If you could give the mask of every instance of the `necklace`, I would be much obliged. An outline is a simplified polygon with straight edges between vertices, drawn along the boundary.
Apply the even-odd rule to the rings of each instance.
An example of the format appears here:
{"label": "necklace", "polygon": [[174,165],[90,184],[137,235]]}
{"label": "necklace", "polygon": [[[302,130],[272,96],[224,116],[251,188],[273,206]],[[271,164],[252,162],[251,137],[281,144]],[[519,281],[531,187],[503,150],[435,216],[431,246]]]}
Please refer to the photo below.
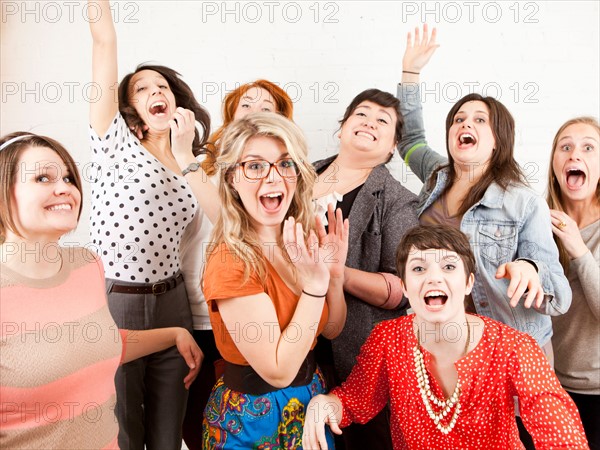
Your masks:
{"label": "necklace", "polygon": [[[460,381],[458,379],[454,390],[448,399],[439,399],[431,390],[429,383],[429,378],[424,363],[424,358],[420,348],[420,336],[419,329],[417,326],[417,344],[414,348],[414,359],[418,385],[422,400],[429,416],[433,421],[440,432],[444,434],[448,434],[453,429],[455,425],[461,409],[460,399],[461,389]],[[463,358],[467,353],[470,341],[470,327],[467,319],[467,338],[463,354]],[[454,407],[454,412],[445,426],[442,422],[449,415]]]}

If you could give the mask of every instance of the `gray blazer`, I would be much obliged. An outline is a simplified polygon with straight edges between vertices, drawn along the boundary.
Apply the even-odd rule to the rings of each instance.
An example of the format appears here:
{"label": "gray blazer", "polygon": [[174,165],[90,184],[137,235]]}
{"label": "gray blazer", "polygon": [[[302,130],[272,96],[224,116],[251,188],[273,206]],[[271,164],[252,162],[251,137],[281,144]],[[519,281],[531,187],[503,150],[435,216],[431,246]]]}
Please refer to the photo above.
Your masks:
{"label": "gray blazer", "polygon": [[[417,205],[417,197],[392,176],[384,164],[374,168],[354,201],[348,218],[350,223],[349,240],[349,251],[345,266],[368,272],[384,272],[397,274],[395,260],[397,247],[405,231],[418,224],[416,209]],[[332,341],[334,361],[337,374],[342,381],[346,379],[355,363],[361,347],[376,324],[381,321],[398,317],[405,314],[406,302],[401,308],[394,310],[381,309],[371,305],[346,292],[347,320],[342,333]],[[338,155],[312,163],[317,171],[324,170]]]}

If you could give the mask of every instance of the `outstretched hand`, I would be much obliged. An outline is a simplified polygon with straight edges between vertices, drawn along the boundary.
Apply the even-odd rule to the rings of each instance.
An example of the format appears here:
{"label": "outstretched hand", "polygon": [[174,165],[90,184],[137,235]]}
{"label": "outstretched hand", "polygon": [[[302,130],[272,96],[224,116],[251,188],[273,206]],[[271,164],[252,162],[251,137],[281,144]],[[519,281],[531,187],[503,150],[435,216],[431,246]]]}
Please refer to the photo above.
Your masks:
{"label": "outstretched hand", "polygon": [[410,31],[407,36],[407,42],[402,65],[403,70],[418,73],[420,73],[421,69],[428,63],[431,57],[439,46],[436,42],[436,28],[434,28],[429,36],[428,25],[424,23],[422,37],[418,27],[414,30],[414,42]]}
{"label": "outstretched hand", "polygon": [[510,280],[507,292],[510,302],[511,307],[516,307],[522,296],[528,291],[524,303],[524,308],[530,308],[535,303],[536,308],[540,308],[544,298],[544,293],[539,276],[535,268],[531,263],[522,260],[518,260],[500,265],[495,276],[498,279],[505,278]]}

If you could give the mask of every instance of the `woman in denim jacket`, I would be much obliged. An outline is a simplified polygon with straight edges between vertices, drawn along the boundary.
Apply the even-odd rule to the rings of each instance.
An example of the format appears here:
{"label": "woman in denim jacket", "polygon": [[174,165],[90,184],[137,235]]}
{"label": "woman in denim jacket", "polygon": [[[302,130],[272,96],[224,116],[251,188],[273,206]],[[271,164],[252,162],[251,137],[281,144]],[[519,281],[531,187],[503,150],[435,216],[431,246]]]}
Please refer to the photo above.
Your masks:
{"label": "woman in denim jacket", "polygon": [[441,156],[426,144],[419,87],[419,73],[436,49],[434,29],[430,39],[425,25],[422,40],[416,28],[414,46],[410,33],[403,61],[403,77],[397,91],[404,120],[404,130],[399,146],[400,153],[412,170],[425,184],[419,196],[418,214],[421,223],[450,223],[468,235],[475,254],[478,270],[469,305],[474,312],[500,321],[516,329],[529,334],[539,343],[552,363],[552,325],[550,316],[565,314],[571,303],[571,291],[559,261],[557,248],[553,240],[549,210],[544,200],[525,184],[524,176],[513,157],[514,137],[514,120],[506,108],[493,98],[470,94],[460,100],[449,112],[446,123],[448,158]]}

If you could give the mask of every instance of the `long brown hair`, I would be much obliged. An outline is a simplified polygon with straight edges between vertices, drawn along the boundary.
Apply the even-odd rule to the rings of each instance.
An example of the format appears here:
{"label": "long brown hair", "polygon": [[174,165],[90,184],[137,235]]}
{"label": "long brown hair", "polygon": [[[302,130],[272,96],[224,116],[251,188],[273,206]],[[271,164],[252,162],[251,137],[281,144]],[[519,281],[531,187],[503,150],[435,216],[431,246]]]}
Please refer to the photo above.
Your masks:
{"label": "long brown hair", "polygon": [[0,151],[0,243],[4,242],[6,230],[9,230],[22,238],[14,222],[13,215],[11,197],[12,191],[17,179],[18,169],[19,171],[18,163],[22,153],[28,148],[33,147],[46,147],[55,151],[64,162],[70,173],[73,184],[80,193],[82,197],[78,213],[78,220],[81,214],[83,203],[83,195],[81,179],[77,168],[77,164],[67,150],[57,141],[51,138],[27,132],[14,132],[1,137],[0,140],[0,145],[6,143],[10,140],[18,137],[22,137],[9,144]]}
{"label": "long brown hair", "polygon": [[[555,135],[552,146],[548,174],[548,187],[547,202],[550,208],[565,212],[564,202],[560,185],[556,176],[553,170],[553,161],[560,136],[569,126],[577,124],[583,124],[593,126],[600,135],[600,125],[596,118],[589,116],[582,116],[568,120],[560,127]],[[568,274],[570,258],[561,240],[554,235],[554,239],[559,251],[560,263]],[[600,181],[596,188],[596,202],[600,204]]]}
{"label": "long brown hair", "polygon": [[118,92],[119,110],[129,127],[142,130],[144,123],[130,102],[130,83],[133,76],[137,73],[144,70],[150,70],[159,73],[167,82],[174,95],[177,106],[193,111],[196,119],[200,124],[203,130],[202,137],[196,128],[192,149],[195,156],[206,152],[206,149],[211,122],[209,113],[202,107],[196,99],[189,85],[183,81],[180,74],[174,70],[168,67],[160,65],[140,64],[135,70],[124,77],[119,85]]}
{"label": "long brown hair", "polygon": [[484,97],[475,93],[467,95],[458,101],[450,110],[446,119],[446,146],[448,158],[448,164],[439,168],[430,176],[429,183],[431,189],[435,183],[437,171],[447,168],[449,175],[449,181],[441,195],[447,194],[456,180],[458,175],[454,164],[454,160],[450,152],[448,140],[450,129],[453,124],[455,116],[463,104],[472,101],[482,101],[487,107],[490,114],[490,126],[495,142],[495,146],[488,165],[479,181],[470,189],[459,208],[458,214],[463,214],[483,197],[490,185],[495,182],[504,190],[512,183],[526,184],[525,177],[520,167],[514,158],[515,124],[513,117],[506,107],[493,97]]}
{"label": "long brown hair", "polygon": [[210,176],[215,174],[217,170],[215,163],[219,155],[219,151],[218,146],[225,129],[234,119],[235,113],[240,101],[247,91],[254,87],[266,90],[274,99],[277,113],[293,121],[293,102],[287,93],[281,88],[268,80],[260,79],[243,85],[242,85],[227,94],[224,99],[222,108],[223,124],[211,135],[207,149],[206,159],[202,163],[203,170]]}

